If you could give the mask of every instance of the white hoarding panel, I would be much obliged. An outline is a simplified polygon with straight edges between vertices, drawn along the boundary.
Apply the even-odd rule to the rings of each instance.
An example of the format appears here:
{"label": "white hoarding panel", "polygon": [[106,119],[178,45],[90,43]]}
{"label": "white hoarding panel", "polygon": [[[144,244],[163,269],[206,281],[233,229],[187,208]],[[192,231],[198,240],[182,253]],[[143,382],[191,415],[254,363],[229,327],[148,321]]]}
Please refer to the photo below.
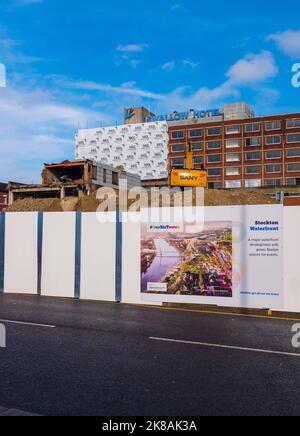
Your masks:
{"label": "white hoarding panel", "polygon": [[72,212],[67,212],[63,213],[44,213],[43,237],[42,272],[42,295],[48,296],[65,297],[74,297],[75,269],[75,220],[76,214]]}
{"label": "white hoarding panel", "polygon": [[[82,220],[81,267],[81,299],[109,301],[115,301],[115,269],[116,225],[111,219],[111,222],[99,222],[96,213],[82,213]],[[113,217],[115,219],[115,213],[112,213]]]}
{"label": "white hoarding panel", "polygon": [[36,294],[37,292],[37,230],[37,213],[6,213],[5,252],[4,291],[10,293]]}

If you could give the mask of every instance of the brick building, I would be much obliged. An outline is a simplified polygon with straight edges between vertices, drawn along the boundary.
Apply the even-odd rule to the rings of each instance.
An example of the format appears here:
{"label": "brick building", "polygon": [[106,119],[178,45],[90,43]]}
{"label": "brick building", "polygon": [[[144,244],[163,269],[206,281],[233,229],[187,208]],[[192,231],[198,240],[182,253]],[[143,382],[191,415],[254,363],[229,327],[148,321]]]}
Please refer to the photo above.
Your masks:
{"label": "brick building", "polygon": [[0,183],[0,211],[1,211],[8,206],[8,193],[7,184],[5,183]]}
{"label": "brick building", "polygon": [[173,125],[169,125],[169,168],[181,168],[185,167],[185,144],[189,141],[194,144],[194,164],[196,169],[203,165],[208,171],[209,188],[244,188],[300,186],[300,113],[295,114],[260,117],[249,116],[243,119],[222,120],[220,119],[209,122],[195,122]]}

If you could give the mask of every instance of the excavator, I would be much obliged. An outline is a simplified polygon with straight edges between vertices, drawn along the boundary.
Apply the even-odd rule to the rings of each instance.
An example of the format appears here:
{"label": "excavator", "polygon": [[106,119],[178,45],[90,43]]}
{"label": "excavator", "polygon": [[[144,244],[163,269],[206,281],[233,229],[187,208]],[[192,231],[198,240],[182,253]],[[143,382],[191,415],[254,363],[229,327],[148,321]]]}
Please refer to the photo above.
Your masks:
{"label": "excavator", "polygon": [[170,183],[172,187],[178,187],[182,188],[189,187],[198,187],[207,188],[207,171],[203,169],[199,170],[194,170],[194,155],[193,144],[190,142],[186,144],[186,154],[185,169],[177,169],[173,168],[171,172]]}

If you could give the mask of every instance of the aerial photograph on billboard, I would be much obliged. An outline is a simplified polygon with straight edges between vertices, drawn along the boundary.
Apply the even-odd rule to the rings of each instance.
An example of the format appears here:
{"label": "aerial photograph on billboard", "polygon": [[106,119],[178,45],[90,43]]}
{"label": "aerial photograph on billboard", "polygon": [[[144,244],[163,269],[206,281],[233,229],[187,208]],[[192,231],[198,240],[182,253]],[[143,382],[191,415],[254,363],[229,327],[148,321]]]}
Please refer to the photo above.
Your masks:
{"label": "aerial photograph on billboard", "polygon": [[142,225],[141,254],[141,285],[142,293],[193,296],[232,297],[233,292],[232,279],[232,222],[215,221],[206,223],[200,229],[198,224],[183,227],[173,232],[169,226],[156,226]]}

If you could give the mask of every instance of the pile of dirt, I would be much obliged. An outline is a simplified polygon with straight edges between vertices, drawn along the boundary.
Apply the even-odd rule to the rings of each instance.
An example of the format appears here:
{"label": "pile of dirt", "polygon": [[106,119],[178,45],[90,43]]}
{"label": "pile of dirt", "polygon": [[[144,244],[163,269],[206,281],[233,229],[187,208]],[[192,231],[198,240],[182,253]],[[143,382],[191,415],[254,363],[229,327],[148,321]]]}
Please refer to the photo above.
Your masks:
{"label": "pile of dirt", "polygon": [[276,204],[276,199],[267,194],[258,190],[207,190],[205,193],[205,206],[215,206],[238,205],[253,205],[272,204]]}
{"label": "pile of dirt", "polygon": [[[96,211],[101,202],[96,196],[94,192],[91,196],[75,197],[69,197],[62,200],[58,199],[25,199],[14,202],[12,206],[8,207],[7,212],[13,212],[40,211],[47,212],[69,212],[73,211],[92,212]],[[259,190],[207,190],[205,193],[205,205],[210,206],[250,205],[275,204],[277,200]],[[128,200],[128,207],[130,207],[135,200]],[[112,204],[116,203],[118,208],[119,199],[117,198],[115,202],[112,200]],[[194,191],[193,200],[195,205],[196,196]],[[173,198],[171,201],[171,207],[175,206]],[[149,207],[151,207],[150,196],[149,194]]]}
{"label": "pile of dirt", "polygon": [[5,210],[8,212],[39,212],[37,211],[46,212],[62,212],[63,210],[60,199],[39,199],[27,198],[29,199],[24,199],[16,201],[10,206]]}

